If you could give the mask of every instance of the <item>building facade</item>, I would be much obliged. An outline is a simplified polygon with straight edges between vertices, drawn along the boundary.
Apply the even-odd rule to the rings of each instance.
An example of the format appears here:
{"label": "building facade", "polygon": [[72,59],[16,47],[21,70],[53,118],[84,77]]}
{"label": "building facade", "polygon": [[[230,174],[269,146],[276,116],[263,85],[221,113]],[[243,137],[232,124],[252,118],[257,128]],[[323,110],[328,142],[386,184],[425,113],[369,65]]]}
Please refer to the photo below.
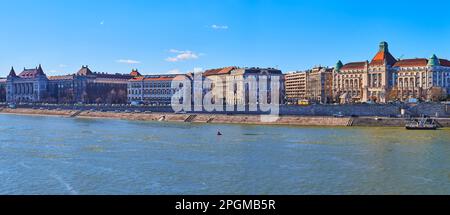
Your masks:
{"label": "building facade", "polygon": [[5,78],[0,78],[0,102],[6,102],[6,95],[7,79]]}
{"label": "building facade", "polygon": [[286,102],[289,104],[298,104],[300,100],[301,101],[306,99],[307,97],[306,98],[307,91],[306,93],[307,87],[308,71],[296,71],[298,72],[294,72],[286,74],[284,79],[285,81],[285,86]]}
{"label": "building facade", "polygon": [[333,73],[333,87],[334,99],[342,103],[369,102],[369,101],[382,103],[386,102],[387,93],[393,85],[392,78],[395,71],[393,67],[397,61],[389,51],[387,42],[381,42],[377,53],[371,61],[353,62],[343,65],[341,61],[338,62]]}
{"label": "building facade", "polygon": [[286,101],[292,104],[299,104],[300,101],[306,101],[316,103],[328,103],[333,101],[333,69],[326,67],[315,67],[311,69],[303,72],[298,72],[290,73],[285,75]]}
{"label": "building facade", "polygon": [[127,99],[127,81],[133,77],[127,74],[112,74],[92,72],[87,66],[83,66],[76,74],[57,76],[47,76],[40,65],[34,69],[25,69],[18,76],[12,68],[6,82],[7,102],[14,103],[28,102],[33,103],[39,102],[60,103],[126,103]]}
{"label": "building facade", "polygon": [[220,103],[224,105],[227,103],[227,97],[233,95],[227,90],[232,86],[228,86],[228,84],[231,79],[231,72],[238,68],[236,67],[231,66],[227,67],[207,70],[203,73],[203,82],[208,82],[203,85],[206,86],[203,91],[203,95],[206,95],[206,93],[211,93],[211,103],[217,104]]}
{"label": "building facade", "polygon": [[331,102],[333,97],[333,87],[332,83],[333,79],[333,69],[324,67],[316,67],[309,71],[308,72],[306,84],[307,88],[306,89],[306,99],[310,101],[310,102],[319,103],[325,104]]}
{"label": "building facade", "polygon": [[450,91],[450,61],[443,59],[439,59],[435,54],[429,59],[424,58],[408,59],[399,60],[394,66],[395,72],[393,78],[394,85],[389,95],[392,100],[396,100],[405,101],[412,98],[425,101],[430,100],[436,100],[434,94],[440,90],[443,94],[448,94]]}
{"label": "building facade", "polygon": [[16,75],[14,68],[12,68],[7,78],[7,86],[6,88],[7,94],[6,98],[7,102],[38,102],[45,101],[49,97],[48,92],[48,79],[40,64],[39,66],[33,69],[25,69],[18,75]]}
{"label": "building facade", "polygon": [[[190,82],[190,77],[187,75],[150,75],[148,76],[138,76],[133,78],[128,81],[128,102],[141,102],[146,104],[159,105],[170,105],[173,97],[177,91],[181,89],[184,80],[189,80]],[[176,98],[179,99],[183,99],[183,94]]]}
{"label": "building facade", "polygon": [[[227,86],[226,95],[226,104],[231,106],[242,105],[262,104],[266,98],[260,98],[260,94],[267,98],[267,102],[271,104],[284,104],[285,100],[285,95],[284,76],[280,70],[272,68],[236,68],[231,71],[227,84],[232,86]],[[272,85],[273,79],[278,87],[278,89],[274,89]],[[261,84],[267,86],[261,89]],[[257,82],[252,83],[252,79]],[[274,91],[277,95],[272,94]],[[278,99],[276,101],[272,99]]]}
{"label": "building facade", "polygon": [[428,59],[424,58],[406,59],[395,59],[389,51],[387,42],[381,42],[379,50],[371,62],[367,61],[363,62],[354,62],[343,65],[341,61],[338,62],[334,70],[333,79],[333,96],[335,100],[342,103],[371,102],[384,103],[397,100],[404,101],[412,98],[425,101],[433,100],[437,100],[436,96],[445,98],[450,91],[450,61],[439,58],[435,55]]}

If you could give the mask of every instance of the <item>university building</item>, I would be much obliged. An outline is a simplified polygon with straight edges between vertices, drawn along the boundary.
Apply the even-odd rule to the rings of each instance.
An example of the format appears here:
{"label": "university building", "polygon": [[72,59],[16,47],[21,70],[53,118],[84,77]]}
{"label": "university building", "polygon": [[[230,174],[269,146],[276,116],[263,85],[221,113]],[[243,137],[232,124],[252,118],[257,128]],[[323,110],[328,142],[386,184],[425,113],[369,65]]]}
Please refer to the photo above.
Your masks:
{"label": "university building", "polygon": [[127,81],[132,78],[132,74],[112,74],[93,72],[87,66],[83,66],[76,74],[57,76],[47,76],[40,65],[33,69],[24,69],[18,76],[12,67],[6,81],[6,101],[12,103],[19,103],[23,102],[28,103],[46,102],[53,103],[126,103],[127,99]]}
{"label": "university building", "polygon": [[24,70],[17,76],[13,67],[7,77],[6,86],[7,97],[6,98],[7,102],[39,102],[44,101],[49,98],[48,83],[48,79],[42,68],[40,64],[37,68],[29,69],[24,68]]}

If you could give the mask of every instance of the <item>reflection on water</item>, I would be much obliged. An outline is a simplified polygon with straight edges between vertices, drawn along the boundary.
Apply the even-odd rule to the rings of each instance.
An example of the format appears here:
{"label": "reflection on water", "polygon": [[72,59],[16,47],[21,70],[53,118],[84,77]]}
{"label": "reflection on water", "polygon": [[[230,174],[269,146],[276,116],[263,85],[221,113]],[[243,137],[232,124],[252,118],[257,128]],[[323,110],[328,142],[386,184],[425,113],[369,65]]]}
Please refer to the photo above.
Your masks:
{"label": "reflection on water", "polygon": [[[407,131],[401,128],[325,128],[313,127],[224,125],[142,122],[95,119],[73,119],[65,118],[0,115],[0,194],[450,194],[450,130],[428,131]],[[218,129],[224,136],[216,136]]]}

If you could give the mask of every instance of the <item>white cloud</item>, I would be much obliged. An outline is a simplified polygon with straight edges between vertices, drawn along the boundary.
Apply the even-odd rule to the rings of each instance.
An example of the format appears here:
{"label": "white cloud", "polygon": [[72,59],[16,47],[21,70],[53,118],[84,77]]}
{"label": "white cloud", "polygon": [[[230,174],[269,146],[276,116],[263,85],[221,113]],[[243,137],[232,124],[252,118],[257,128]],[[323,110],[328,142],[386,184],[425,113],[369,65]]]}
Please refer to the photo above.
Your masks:
{"label": "white cloud", "polygon": [[166,58],[166,61],[171,62],[176,62],[180,61],[191,60],[198,59],[199,57],[199,55],[193,52],[188,50],[184,51],[177,50],[175,49],[170,49],[169,52],[178,54],[174,57],[170,57]]}
{"label": "white cloud", "polygon": [[220,30],[220,29],[225,30],[229,28],[228,26],[224,25],[218,25],[215,24],[211,25],[212,30],[213,29]]}
{"label": "white cloud", "polygon": [[140,64],[141,62],[139,61],[127,59],[121,59],[116,61],[119,63],[128,64]]}

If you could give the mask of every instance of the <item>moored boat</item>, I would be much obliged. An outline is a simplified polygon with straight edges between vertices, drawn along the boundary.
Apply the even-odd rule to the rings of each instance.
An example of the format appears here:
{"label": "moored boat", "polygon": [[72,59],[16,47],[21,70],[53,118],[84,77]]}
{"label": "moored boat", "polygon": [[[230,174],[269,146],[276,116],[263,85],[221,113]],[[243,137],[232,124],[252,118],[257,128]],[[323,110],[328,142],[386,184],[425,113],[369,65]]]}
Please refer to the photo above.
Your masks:
{"label": "moored boat", "polygon": [[428,118],[422,118],[420,119],[413,119],[407,122],[406,125],[406,129],[411,130],[435,130],[439,127],[438,126],[434,119]]}

